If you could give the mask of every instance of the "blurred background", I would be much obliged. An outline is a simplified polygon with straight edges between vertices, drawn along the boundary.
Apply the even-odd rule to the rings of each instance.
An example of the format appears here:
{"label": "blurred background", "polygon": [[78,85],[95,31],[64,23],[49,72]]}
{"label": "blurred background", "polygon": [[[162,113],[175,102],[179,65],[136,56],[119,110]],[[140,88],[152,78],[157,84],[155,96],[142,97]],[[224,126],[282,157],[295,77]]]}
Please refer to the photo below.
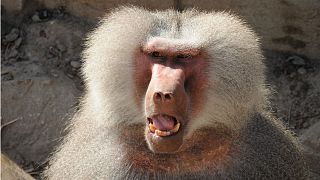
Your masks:
{"label": "blurred background", "polygon": [[246,21],[259,35],[266,59],[268,83],[275,93],[271,98],[273,109],[279,120],[283,121],[288,128],[294,131],[303,145],[305,157],[312,171],[312,178],[320,180],[320,14],[320,0],[244,0],[240,1],[232,0],[121,0],[1,0],[1,7],[1,140],[1,151],[7,156],[35,178],[39,178],[39,174],[46,165],[48,157],[59,140],[63,135],[64,123],[72,114],[76,107],[83,91],[83,84],[79,71],[81,64],[81,52],[83,48],[83,43],[87,33],[93,30],[100,18],[111,10],[121,5],[134,5],[144,7],[151,10],[159,10],[171,8],[181,11],[190,8],[208,11],[226,11],[236,14]]}

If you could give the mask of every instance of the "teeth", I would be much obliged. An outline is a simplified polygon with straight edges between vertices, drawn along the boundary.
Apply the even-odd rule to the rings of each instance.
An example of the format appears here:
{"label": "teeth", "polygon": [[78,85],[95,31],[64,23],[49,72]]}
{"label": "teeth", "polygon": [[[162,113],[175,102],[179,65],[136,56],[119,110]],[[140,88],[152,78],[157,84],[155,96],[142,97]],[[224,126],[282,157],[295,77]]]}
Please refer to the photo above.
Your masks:
{"label": "teeth", "polygon": [[171,132],[167,131],[165,131],[155,130],[155,134],[159,136],[167,136],[171,135]]}
{"label": "teeth", "polygon": [[149,126],[150,131],[154,133],[156,129],[152,123],[150,123]]}
{"label": "teeth", "polygon": [[172,130],[168,131],[163,131],[156,129],[152,123],[149,123],[149,128],[151,132],[156,134],[157,135],[162,137],[164,136],[168,136],[173,134],[174,133],[178,132],[178,131],[180,127],[180,123],[178,122],[174,127]]}
{"label": "teeth", "polygon": [[170,129],[170,132],[175,133],[179,130],[180,126],[180,125],[179,121],[171,131]]}

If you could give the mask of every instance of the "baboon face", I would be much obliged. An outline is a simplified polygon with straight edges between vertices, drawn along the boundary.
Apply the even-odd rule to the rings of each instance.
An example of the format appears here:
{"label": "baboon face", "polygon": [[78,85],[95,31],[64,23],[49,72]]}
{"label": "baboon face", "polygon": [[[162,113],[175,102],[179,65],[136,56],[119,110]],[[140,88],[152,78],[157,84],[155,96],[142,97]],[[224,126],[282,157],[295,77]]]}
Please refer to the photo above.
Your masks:
{"label": "baboon face", "polygon": [[204,14],[196,11],[176,12],[171,10],[162,12],[151,12],[141,9],[132,9],[128,8],[114,13],[104,20],[101,24],[89,37],[87,48],[84,52],[85,61],[83,70],[87,88],[87,98],[90,109],[95,115],[94,121],[98,124],[117,130],[119,124],[126,126],[136,124],[145,127],[144,135],[150,150],[156,153],[174,153],[184,151],[183,143],[192,136],[194,132],[203,128],[211,128],[240,129],[245,117],[252,108],[258,108],[263,102],[264,65],[261,60],[262,56],[255,35],[235,17],[225,13]]}
{"label": "baboon face", "polygon": [[200,112],[203,101],[208,84],[206,72],[206,68],[208,64],[205,59],[205,54],[199,50],[190,48],[180,49],[176,48],[176,44],[165,39],[159,38],[151,38],[144,46],[135,60],[136,64],[136,85],[138,93],[138,99],[144,98],[145,122],[146,120],[145,136],[150,149],[154,152],[159,153],[171,153],[177,151],[183,142],[184,132],[189,123],[191,123],[193,118]]}

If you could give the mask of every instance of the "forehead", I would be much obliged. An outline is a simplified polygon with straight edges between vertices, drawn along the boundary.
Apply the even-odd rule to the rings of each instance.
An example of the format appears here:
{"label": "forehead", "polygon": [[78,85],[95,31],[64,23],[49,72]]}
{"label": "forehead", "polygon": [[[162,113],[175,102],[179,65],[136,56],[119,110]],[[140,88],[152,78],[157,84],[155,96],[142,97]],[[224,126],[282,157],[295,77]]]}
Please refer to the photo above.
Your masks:
{"label": "forehead", "polygon": [[199,50],[201,46],[201,43],[197,37],[200,35],[195,32],[190,33],[190,21],[194,18],[187,15],[188,13],[181,13],[173,11],[164,11],[166,12],[161,12],[153,14],[154,16],[153,24],[151,26],[151,30],[146,39],[142,44],[143,51],[147,52],[151,52],[155,51],[162,52],[177,54],[188,54],[192,56],[199,54]]}
{"label": "forehead", "polygon": [[143,49],[144,52],[148,53],[156,51],[165,54],[187,54],[193,56],[195,56],[199,54],[199,48],[191,42],[179,39],[172,39],[157,37],[153,38],[151,38],[144,44]]}
{"label": "forehead", "polygon": [[[170,43],[171,42],[182,42],[185,44],[189,44],[192,42],[194,45],[199,39],[199,30],[201,30],[201,26],[196,25],[199,23],[198,17],[201,15],[193,11],[187,11],[182,13],[173,11],[166,11],[162,12],[154,13],[154,17],[151,30],[148,38],[150,39],[154,37],[159,37],[169,39],[171,39]],[[193,27],[198,26],[197,29]]]}

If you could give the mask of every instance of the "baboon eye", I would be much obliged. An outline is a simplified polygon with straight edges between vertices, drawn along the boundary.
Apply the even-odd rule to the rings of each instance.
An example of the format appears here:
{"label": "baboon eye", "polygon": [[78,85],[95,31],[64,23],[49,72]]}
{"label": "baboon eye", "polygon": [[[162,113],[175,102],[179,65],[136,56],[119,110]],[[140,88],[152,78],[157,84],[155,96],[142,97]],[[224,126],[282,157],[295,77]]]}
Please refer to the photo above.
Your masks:
{"label": "baboon eye", "polygon": [[187,54],[178,54],[175,59],[176,59],[176,62],[180,64],[184,64],[189,62],[189,60],[193,57],[191,55]]}
{"label": "baboon eye", "polygon": [[150,54],[151,57],[156,58],[164,58],[164,57],[160,52],[156,51],[152,52]]}
{"label": "baboon eye", "polygon": [[187,54],[179,54],[175,57],[178,59],[187,59],[193,57],[191,55]]}

